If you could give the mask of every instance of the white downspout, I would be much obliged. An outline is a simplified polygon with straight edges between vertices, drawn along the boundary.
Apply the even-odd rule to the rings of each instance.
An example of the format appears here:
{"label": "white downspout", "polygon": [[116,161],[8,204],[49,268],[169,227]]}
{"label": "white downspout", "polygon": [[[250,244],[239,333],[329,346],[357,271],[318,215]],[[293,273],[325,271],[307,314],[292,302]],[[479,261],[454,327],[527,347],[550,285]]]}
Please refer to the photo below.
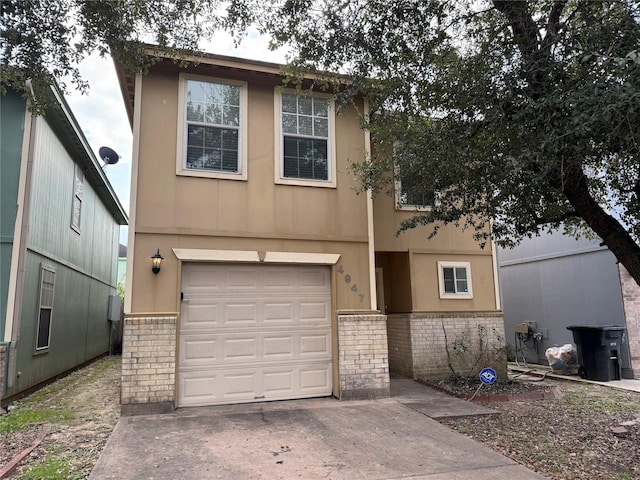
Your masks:
{"label": "white downspout", "polygon": [[497,262],[497,255],[496,244],[492,239],[491,243],[492,251],[492,261],[493,271],[495,290],[495,300],[496,310],[501,310],[501,293],[499,281],[499,270]]}
{"label": "white downspout", "polygon": [[[371,310],[378,310],[375,268],[375,253],[374,230],[373,203],[373,195],[371,189],[368,189],[366,193],[367,197],[367,222],[368,236],[369,282],[371,305]],[[369,130],[364,130],[365,140],[365,151],[368,158],[371,156],[371,140]],[[364,114],[367,121],[369,120],[369,108],[367,99],[365,97],[364,102]]]}

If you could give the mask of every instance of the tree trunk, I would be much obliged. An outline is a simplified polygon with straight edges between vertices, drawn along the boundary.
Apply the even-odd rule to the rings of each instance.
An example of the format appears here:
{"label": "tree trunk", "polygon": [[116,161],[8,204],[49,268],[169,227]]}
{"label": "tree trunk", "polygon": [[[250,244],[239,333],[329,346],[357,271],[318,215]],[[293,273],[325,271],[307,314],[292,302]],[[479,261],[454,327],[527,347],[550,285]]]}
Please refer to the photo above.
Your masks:
{"label": "tree trunk", "polygon": [[[571,165],[563,164],[563,168],[558,167],[548,175],[547,180],[550,186],[563,192],[575,211],[599,237],[640,286],[640,247],[621,224],[601,207],[590,194],[584,172],[580,160]],[[541,42],[543,35],[530,13],[527,2],[518,2],[510,0],[493,0],[494,7],[503,14],[511,27],[515,42],[522,54],[524,70],[527,74],[529,96],[534,100],[538,99],[548,87],[545,81],[552,60],[550,56],[551,46],[560,28],[560,16],[567,3],[566,0],[555,0],[551,6],[549,16],[545,41]]]}
{"label": "tree trunk", "polygon": [[613,217],[607,213],[593,198],[589,192],[586,177],[580,166],[574,166],[564,177],[564,182],[562,190],[576,212],[599,237],[634,279],[640,286],[640,248],[622,225]]}

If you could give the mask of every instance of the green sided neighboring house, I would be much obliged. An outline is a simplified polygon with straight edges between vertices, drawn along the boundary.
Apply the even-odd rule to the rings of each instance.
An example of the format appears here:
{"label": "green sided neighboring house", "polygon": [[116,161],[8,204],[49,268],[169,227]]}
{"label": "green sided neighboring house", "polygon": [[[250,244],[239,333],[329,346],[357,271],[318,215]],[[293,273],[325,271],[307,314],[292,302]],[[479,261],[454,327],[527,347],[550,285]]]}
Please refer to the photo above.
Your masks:
{"label": "green sided neighboring house", "polygon": [[53,86],[51,92],[55,107],[48,108],[44,116],[31,116],[24,98],[11,90],[0,98],[0,399],[7,399],[109,351],[110,333],[110,295],[116,295],[119,228],[127,223],[127,216],[59,89]]}

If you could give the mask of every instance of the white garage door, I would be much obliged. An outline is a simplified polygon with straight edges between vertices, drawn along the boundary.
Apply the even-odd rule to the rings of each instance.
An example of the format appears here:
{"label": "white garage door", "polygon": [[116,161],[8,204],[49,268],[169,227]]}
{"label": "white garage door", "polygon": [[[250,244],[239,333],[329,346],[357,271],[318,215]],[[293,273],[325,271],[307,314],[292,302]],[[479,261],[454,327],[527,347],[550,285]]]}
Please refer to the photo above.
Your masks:
{"label": "white garage door", "polygon": [[330,272],[329,267],[315,266],[184,264],[182,278],[182,292],[183,296],[179,333],[178,384],[178,406],[193,406],[300,398],[331,395],[332,389],[331,313]]}

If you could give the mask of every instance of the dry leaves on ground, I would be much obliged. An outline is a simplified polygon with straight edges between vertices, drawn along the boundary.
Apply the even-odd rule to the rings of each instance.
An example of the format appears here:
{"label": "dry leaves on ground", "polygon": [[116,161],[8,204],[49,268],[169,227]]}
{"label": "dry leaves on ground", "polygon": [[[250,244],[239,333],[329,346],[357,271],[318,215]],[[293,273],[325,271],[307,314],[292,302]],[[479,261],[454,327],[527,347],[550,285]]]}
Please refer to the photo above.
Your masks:
{"label": "dry leaves on ground", "polygon": [[[490,408],[499,411],[499,415],[459,418],[443,420],[442,423],[494,449],[549,478],[568,480],[582,479],[586,480],[599,479],[622,480],[640,479],[640,393],[592,384],[569,381],[547,380],[542,383],[512,386],[515,394],[545,388],[559,387],[563,394],[561,398],[542,400],[527,400],[484,403]],[[502,394],[509,386],[502,386]]]}
{"label": "dry leaves on ground", "polygon": [[[9,407],[9,413],[0,417],[0,465],[5,465],[31,444],[41,430],[44,422],[52,424],[51,430],[40,444],[25,459],[10,479],[83,479],[88,477],[100,453],[120,416],[120,386],[121,358],[117,356],[103,358],[58,380]],[[15,425],[20,429],[11,432]]]}

